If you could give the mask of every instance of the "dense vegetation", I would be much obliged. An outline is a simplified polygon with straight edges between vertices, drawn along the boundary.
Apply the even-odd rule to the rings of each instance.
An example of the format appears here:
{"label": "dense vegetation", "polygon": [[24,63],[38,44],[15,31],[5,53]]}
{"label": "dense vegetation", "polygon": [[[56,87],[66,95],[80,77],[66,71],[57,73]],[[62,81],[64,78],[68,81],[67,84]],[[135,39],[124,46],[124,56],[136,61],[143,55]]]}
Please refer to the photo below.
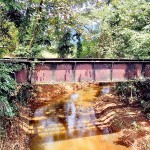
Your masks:
{"label": "dense vegetation", "polygon": [[118,93],[121,97],[121,100],[130,105],[134,104],[132,103],[137,103],[141,106],[143,113],[144,111],[147,115],[147,118],[150,119],[150,81],[149,79],[145,81],[126,82],[124,83],[118,83],[116,86],[117,95]]}
{"label": "dense vegetation", "polygon": [[[17,84],[14,77],[15,76],[15,72],[24,68],[24,65],[19,65],[14,63],[13,66],[11,63],[5,64],[1,62],[0,63],[0,149],[1,147],[1,139],[2,139],[10,132],[10,128],[12,125],[16,126],[12,123],[15,123],[15,118],[19,116],[20,107],[25,106],[27,106],[27,92],[31,87],[28,85],[17,85]],[[29,97],[29,94],[28,95]]]}
{"label": "dense vegetation", "polygon": [[14,57],[43,57],[49,53],[48,57],[75,57],[79,58],[88,57],[111,58],[150,58],[150,3],[148,0],[114,0],[102,2],[95,0],[62,0],[57,0],[53,1],[45,0],[27,0],[26,2],[22,0],[0,0],[0,56],[10,55]]}

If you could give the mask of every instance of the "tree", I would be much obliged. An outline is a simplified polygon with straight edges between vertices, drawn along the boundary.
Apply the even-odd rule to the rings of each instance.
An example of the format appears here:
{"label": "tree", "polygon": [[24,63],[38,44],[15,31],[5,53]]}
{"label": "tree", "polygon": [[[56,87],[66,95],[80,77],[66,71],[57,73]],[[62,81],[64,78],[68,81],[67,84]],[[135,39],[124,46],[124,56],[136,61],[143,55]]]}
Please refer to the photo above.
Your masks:
{"label": "tree", "polygon": [[[84,0],[57,0],[53,1],[45,0],[27,0],[26,4],[23,0],[1,0],[0,4],[2,8],[0,12],[2,17],[0,21],[5,27],[7,34],[0,39],[1,53],[12,52],[15,56],[28,57],[41,57],[43,51],[48,51],[52,53],[58,53],[60,57],[66,57],[73,53],[72,57],[86,57],[90,54],[92,57],[111,58],[149,58],[150,34],[150,5],[149,1],[143,0],[112,0],[110,1],[106,0],[106,3],[100,3],[100,1]],[[75,41],[72,46],[73,35],[72,31],[75,30],[76,43]],[[69,33],[70,37],[66,44],[65,36]],[[1,35],[4,29],[0,28],[0,33]],[[4,22],[2,18],[5,18],[5,24]],[[76,33],[80,34],[76,37]]]}
{"label": "tree", "polygon": [[150,24],[150,5],[149,1],[133,0],[113,0],[108,3],[104,4],[99,3],[89,10],[83,13],[80,13],[77,18],[82,26],[84,26],[84,31],[82,31],[83,45],[83,53],[85,58],[85,53],[91,53],[93,57],[97,56],[101,58],[150,58],[149,54],[150,48],[149,50],[150,44],[150,28],[149,30]]}
{"label": "tree", "polygon": [[68,54],[72,54],[71,55],[73,54],[73,49],[72,51],[73,44],[69,41],[71,41],[71,33],[70,32],[66,32],[63,37],[59,42],[58,53],[60,58],[66,58]]}
{"label": "tree", "polygon": [[101,29],[102,27],[101,37],[104,36],[104,46],[100,48],[100,51],[104,50],[104,57],[113,58],[150,58],[148,54],[150,50],[149,48],[150,46],[150,3],[148,2],[139,0],[135,1],[130,0],[127,0],[123,1],[117,1],[119,2],[111,5],[110,5],[101,11],[103,15],[101,15],[103,20],[102,19]]}
{"label": "tree", "polygon": [[0,4],[0,57],[1,57],[6,54],[13,51],[17,47],[18,41],[18,29],[16,28],[14,23],[9,21],[7,17],[7,15],[4,10],[3,7],[4,6]]}
{"label": "tree", "polygon": [[[14,47],[15,53],[13,53],[17,56],[26,57],[39,57],[41,56],[41,52],[45,50],[47,51],[51,51],[56,53],[60,47],[60,43],[67,32],[67,31],[75,26],[75,22],[74,13],[72,13],[73,9],[72,9],[75,4],[76,6],[76,1],[64,0],[63,1],[59,0],[54,1],[44,0],[27,0],[26,3],[22,0],[16,1],[18,0],[1,0],[1,4],[3,5],[3,10],[4,8],[3,14],[5,13],[7,17],[6,17],[9,22],[14,24],[19,34],[15,36],[19,38],[19,42],[15,48]],[[82,5],[82,3],[87,0],[79,0],[78,2],[77,0],[77,5]]]}

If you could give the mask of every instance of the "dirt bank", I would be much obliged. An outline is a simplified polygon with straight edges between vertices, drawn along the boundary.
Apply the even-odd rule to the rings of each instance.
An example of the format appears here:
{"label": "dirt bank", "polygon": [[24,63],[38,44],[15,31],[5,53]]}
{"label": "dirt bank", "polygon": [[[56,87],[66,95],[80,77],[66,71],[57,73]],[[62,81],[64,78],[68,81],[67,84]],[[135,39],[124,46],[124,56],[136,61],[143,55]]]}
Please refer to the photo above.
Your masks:
{"label": "dirt bank", "polygon": [[[135,150],[146,150],[150,149],[150,122],[146,119],[145,115],[141,110],[140,105],[136,104],[130,106],[126,104],[123,103],[115,93],[111,92],[111,94],[107,94],[101,95],[95,101],[93,105],[95,109],[97,120],[96,119],[95,124],[99,129],[100,131],[104,132],[107,130],[111,133],[119,132],[120,136],[116,142],[116,144],[123,145],[128,147],[132,147]],[[79,91],[82,89],[86,90],[87,87],[93,87],[100,88],[103,84],[78,83],[73,84],[69,83],[71,84],[67,84],[45,85],[36,85],[34,86],[35,90],[35,99],[33,100],[35,108],[31,108],[33,109],[33,111],[39,107],[46,105],[52,102],[53,101],[62,99],[66,98],[75,91]],[[106,86],[108,84],[104,84]]]}
{"label": "dirt bank", "polygon": [[141,110],[140,105],[136,104],[129,106],[121,102],[119,98],[114,94],[104,94],[106,95],[99,96],[99,98],[95,101],[94,106],[97,118],[96,122],[95,123],[98,128],[102,131],[104,131],[107,129],[109,133],[113,133],[118,132],[120,136],[119,137],[117,141],[114,143],[121,145],[123,145],[127,147],[131,147],[135,150],[149,150],[150,148],[150,121],[148,120],[147,119],[145,115]]}
{"label": "dirt bank", "polygon": [[27,133],[29,125],[29,109],[25,107],[21,107],[20,105],[20,114],[17,116],[13,118],[3,117],[3,118],[0,122],[4,124],[5,125],[3,125],[5,129],[3,130],[5,134],[2,138],[2,142],[0,146],[0,150],[27,150],[28,144],[28,138],[26,133]]}
{"label": "dirt bank", "polygon": [[[119,97],[114,94],[116,93],[110,92],[106,90],[100,94],[98,91],[96,100],[92,103],[96,114],[96,118],[94,121],[94,125],[103,133],[109,134],[114,133],[119,133],[119,138],[115,142],[115,144],[122,145],[127,147],[131,147],[135,150],[150,150],[150,121],[147,120],[144,113],[142,113],[140,106],[136,104],[130,106],[125,104],[120,101]],[[32,94],[33,98],[30,99],[29,103],[29,107],[33,106],[31,107],[33,113],[37,108],[38,108],[51,103],[51,102],[66,98],[76,91],[80,92],[81,88],[86,98],[90,98],[90,92],[87,93],[86,89],[87,87],[96,88],[102,88],[101,84],[80,83],[70,84],[43,85],[33,85],[34,90]],[[7,150],[11,149],[18,150],[26,150],[28,143],[26,134],[28,133],[28,123],[30,119],[28,106],[24,107],[20,107],[20,115],[13,120],[11,120],[8,126],[8,134],[4,140],[4,146],[2,150]]]}
{"label": "dirt bank", "polygon": [[[70,95],[75,91],[82,90],[80,89],[84,89],[91,87],[95,87],[99,88],[99,84],[89,83],[63,83],[59,84],[51,85],[44,84],[46,85],[33,85],[34,89],[34,98],[30,100],[30,104],[32,105],[32,112],[33,111],[39,107],[44,106],[42,105],[46,105],[52,102],[53,101],[62,99],[66,98]],[[34,103],[34,107],[32,104]]]}

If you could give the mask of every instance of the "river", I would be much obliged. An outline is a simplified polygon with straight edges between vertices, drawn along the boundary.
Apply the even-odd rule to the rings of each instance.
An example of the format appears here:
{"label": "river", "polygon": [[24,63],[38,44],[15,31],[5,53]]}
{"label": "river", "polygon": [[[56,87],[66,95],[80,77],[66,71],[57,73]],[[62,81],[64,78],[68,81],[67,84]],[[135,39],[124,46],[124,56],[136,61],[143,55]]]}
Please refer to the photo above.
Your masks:
{"label": "river", "polygon": [[95,114],[95,110],[93,106],[94,101],[96,100],[98,96],[109,93],[111,88],[108,86],[99,87],[87,88],[80,90],[76,91],[63,99],[57,99],[45,106],[39,108],[35,110],[34,114],[30,122],[30,145],[29,143],[30,150],[129,150],[131,149],[120,145],[116,145],[114,141],[118,138],[118,133],[109,133],[109,131],[106,127],[103,132],[98,129],[94,122],[97,119]]}

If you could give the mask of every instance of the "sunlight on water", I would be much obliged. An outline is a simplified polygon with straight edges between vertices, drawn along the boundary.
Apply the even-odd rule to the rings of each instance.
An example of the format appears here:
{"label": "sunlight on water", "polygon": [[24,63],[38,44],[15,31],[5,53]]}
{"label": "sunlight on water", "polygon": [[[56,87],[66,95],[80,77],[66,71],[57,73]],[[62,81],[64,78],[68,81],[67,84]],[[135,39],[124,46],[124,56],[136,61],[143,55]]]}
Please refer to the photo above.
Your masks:
{"label": "sunlight on water", "polygon": [[110,93],[110,86],[105,86],[107,87],[103,87],[102,90],[102,94],[106,94]]}
{"label": "sunlight on water", "polygon": [[72,100],[77,100],[79,98],[79,94],[77,93],[73,94],[70,96],[71,101]]}
{"label": "sunlight on water", "polygon": [[[31,121],[30,126],[31,131],[30,142],[30,149],[33,150],[125,150],[130,149],[119,145],[116,145],[112,142],[117,138],[117,134],[110,134],[108,128],[107,128],[102,132],[95,126],[94,122],[97,118],[96,119],[95,111],[93,107],[93,103],[101,89],[96,88],[88,88],[88,89],[75,92],[66,99],[59,101],[53,102],[53,103],[38,109],[34,112],[34,116]],[[106,94],[110,92],[110,87],[103,87],[100,93]]]}

